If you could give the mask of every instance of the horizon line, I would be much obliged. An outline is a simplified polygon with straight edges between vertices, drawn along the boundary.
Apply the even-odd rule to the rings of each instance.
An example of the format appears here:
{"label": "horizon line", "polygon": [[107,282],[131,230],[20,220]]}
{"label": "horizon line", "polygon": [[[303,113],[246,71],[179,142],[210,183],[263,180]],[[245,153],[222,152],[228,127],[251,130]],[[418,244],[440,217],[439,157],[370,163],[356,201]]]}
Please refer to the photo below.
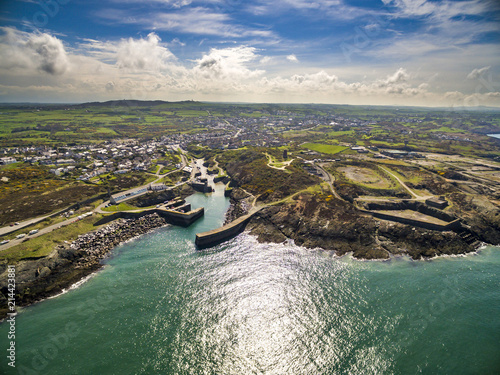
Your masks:
{"label": "horizon line", "polygon": [[190,102],[197,103],[220,104],[245,105],[322,105],[329,106],[378,107],[409,108],[439,109],[452,110],[472,110],[483,109],[500,110],[500,106],[482,106],[478,105],[474,106],[430,106],[383,104],[357,104],[335,103],[309,102],[245,102],[211,101],[187,99],[182,100],[170,101],[162,99],[153,99],[149,100],[135,99],[109,99],[111,100],[99,101],[69,102],[0,102],[0,106],[15,105],[68,105],[72,106],[75,105],[92,104],[96,103],[103,104],[110,102],[125,102],[129,101],[146,103],[151,102],[178,103]]}

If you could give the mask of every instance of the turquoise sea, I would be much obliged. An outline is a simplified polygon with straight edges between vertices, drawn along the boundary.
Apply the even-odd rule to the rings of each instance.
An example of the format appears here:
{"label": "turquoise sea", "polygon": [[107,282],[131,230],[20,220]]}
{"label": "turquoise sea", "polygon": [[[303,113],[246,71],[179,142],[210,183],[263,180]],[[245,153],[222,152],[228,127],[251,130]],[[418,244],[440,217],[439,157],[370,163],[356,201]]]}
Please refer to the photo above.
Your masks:
{"label": "turquoise sea", "polygon": [[348,257],[339,258],[326,251],[304,249],[292,244],[259,244],[252,236],[244,234],[209,251],[197,252],[193,244],[195,233],[218,227],[229,204],[220,189],[210,197],[198,193],[188,199],[194,207],[205,206],[206,216],[190,228],[165,227],[119,246],[106,261],[106,266],[79,287],[25,309],[16,318],[16,369],[7,366],[7,324],[0,325],[0,341],[3,354],[0,360],[0,374],[10,374],[357,374],[500,374],[500,248],[488,247],[476,255],[420,261],[398,258],[387,261],[358,261]]}

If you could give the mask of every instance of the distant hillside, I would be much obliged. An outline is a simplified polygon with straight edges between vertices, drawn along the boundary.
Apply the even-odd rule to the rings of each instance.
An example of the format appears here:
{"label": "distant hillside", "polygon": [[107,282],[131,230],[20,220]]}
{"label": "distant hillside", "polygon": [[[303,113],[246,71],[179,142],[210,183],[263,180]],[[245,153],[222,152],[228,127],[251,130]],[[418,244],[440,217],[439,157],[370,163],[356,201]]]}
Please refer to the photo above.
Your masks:
{"label": "distant hillside", "polygon": [[110,100],[112,101],[100,102],[94,102],[84,103],[75,105],[73,106],[79,108],[102,107],[120,107],[124,106],[129,107],[133,106],[134,107],[148,107],[169,104],[200,104],[199,102],[191,101],[192,100],[187,101],[171,102],[159,100],[148,101],[136,100]]}

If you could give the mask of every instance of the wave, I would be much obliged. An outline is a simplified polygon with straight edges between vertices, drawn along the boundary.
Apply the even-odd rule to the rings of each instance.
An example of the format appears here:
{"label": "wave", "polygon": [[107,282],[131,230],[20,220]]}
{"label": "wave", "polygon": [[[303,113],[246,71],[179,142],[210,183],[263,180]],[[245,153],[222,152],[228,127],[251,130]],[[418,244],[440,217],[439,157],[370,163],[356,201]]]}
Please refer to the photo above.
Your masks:
{"label": "wave", "polygon": [[69,292],[78,288],[95,276],[101,271],[104,269],[100,267],[100,269],[93,272],[76,282],[67,288],[63,288],[61,292],[53,296],[48,297],[45,299],[53,299],[63,295]]}

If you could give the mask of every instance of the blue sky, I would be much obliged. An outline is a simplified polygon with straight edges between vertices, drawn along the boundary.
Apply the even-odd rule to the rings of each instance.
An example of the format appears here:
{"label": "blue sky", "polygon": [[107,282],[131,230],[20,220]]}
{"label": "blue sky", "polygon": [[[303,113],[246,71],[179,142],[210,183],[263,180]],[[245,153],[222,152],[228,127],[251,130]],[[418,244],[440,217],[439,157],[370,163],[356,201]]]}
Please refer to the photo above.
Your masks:
{"label": "blue sky", "polygon": [[235,0],[13,0],[0,4],[0,101],[71,102],[117,99],[142,99],[271,102],[299,102],[435,106],[500,106],[500,10],[495,0],[312,0],[241,1]]}

